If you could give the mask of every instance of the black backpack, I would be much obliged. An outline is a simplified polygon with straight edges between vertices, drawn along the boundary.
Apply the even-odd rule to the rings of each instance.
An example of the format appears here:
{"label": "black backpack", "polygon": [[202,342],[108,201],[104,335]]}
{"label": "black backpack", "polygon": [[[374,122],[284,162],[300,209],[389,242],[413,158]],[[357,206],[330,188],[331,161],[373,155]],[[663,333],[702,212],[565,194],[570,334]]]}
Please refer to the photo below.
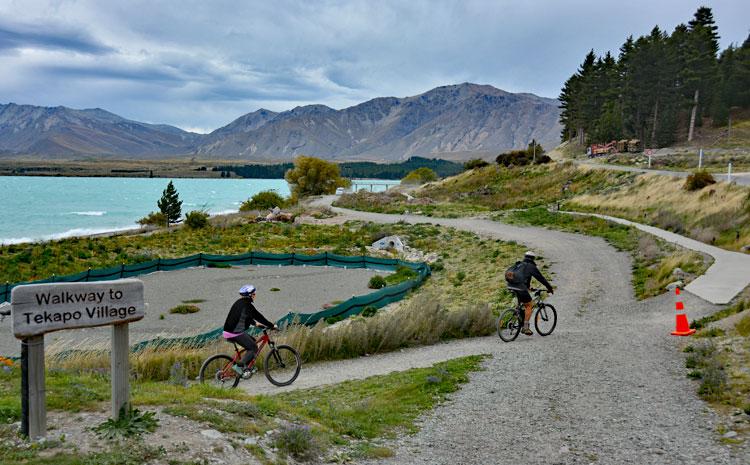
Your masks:
{"label": "black backpack", "polygon": [[516,284],[514,285],[522,284],[524,280],[524,263],[521,261],[517,261],[506,270],[505,274],[505,278],[508,284]]}

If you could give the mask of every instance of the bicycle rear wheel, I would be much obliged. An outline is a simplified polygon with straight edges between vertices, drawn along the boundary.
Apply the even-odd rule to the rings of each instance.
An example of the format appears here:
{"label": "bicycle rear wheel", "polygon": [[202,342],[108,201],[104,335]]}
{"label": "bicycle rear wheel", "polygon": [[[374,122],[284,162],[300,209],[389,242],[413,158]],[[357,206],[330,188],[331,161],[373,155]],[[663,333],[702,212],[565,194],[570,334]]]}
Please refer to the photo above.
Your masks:
{"label": "bicycle rear wheel", "polygon": [[556,326],[557,318],[555,307],[550,304],[544,303],[538,307],[534,320],[537,333],[541,336],[546,336],[552,333]]}
{"label": "bicycle rear wheel", "polygon": [[521,326],[516,309],[511,308],[504,311],[497,320],[497,328],[498,336],[505,342],[510,342],[516,339],[520,331]]}
{"label": "bicycle rear wheel", "polygon": [[240,380],[239,375],[232,369],[233,359],[226,355],[220,354],[209,357],[203,364],[199,372],[199,382],[206,383],[219,388],[233,388],[237,386]]}
{"label": "bicycle rear wheel", "polygon": [[266,356],[264,363],[265,374],[268,380],[273,384],[277,386],[287,386],[294,382],[299,374],[301,367],[301,360],[297,351],[292,347],[285,345],[278,345],[271,349]]}

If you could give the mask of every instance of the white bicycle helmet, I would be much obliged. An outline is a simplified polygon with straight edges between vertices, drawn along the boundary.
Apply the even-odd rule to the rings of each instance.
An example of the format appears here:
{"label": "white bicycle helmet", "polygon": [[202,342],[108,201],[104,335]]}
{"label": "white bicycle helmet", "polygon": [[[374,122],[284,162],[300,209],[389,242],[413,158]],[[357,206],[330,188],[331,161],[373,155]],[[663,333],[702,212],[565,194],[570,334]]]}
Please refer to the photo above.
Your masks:
{"label": "white bicycle helmet", "polygon": [[240,288],[239,293],[241,296],[246,297],[256,292],[256,288],[254,285],[250,284],[245,284],[247,285],[244,285]]}
{"label": "white bicycle helmet", "polygon": [[528,257],[532,259],[534,259],[538,256],[537,255],[534,251],[530,250],[529,250],[525,252],[524,257]]}

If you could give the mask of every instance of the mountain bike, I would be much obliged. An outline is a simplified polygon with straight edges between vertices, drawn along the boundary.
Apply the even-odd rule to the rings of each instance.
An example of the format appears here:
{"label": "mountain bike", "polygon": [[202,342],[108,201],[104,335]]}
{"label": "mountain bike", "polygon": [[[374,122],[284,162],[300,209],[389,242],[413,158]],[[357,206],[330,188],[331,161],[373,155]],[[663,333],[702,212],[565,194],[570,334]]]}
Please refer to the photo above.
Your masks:
{"label": "mountain bike", "polygon": [[[516,339],[522,327],[524,321],[525,307],[518,299],[518,305],[514,308],[510,308],[501,313],[497,321],[497,326],[498,336],[505,342],[510,342]],[[537,333],[541,336],[546,336],[552,333],[556,326],[557,316],[555,308],[550,304],[544,302],[542,296],[543,290],[533,290],[534,300],[533,308],[536,314],[532,316]]]}
{"label": "mountain bike", "polygon": [[233,357],[223,354],[214,355],[205,360],[200,369],[198,379],[202,383],[209,383],[222,388],[235,388],[242,379],[249,379],[256,370],[255,365],[259,355],[267,344],[270,349],[264,358],[264,370],[266,378],[273,384],[277,386],[286,386],[292,384],[299,375],[301,368],[301,359],[299,354],[293,347],[286,345],[276,345],[269,335],[267,329],[263,329],[262,336],[256,340],[258,347],[256,355],[248,364],[242,376],[233,369],[233,365],[240,361],[246,350],[233,342],[235,353]]}

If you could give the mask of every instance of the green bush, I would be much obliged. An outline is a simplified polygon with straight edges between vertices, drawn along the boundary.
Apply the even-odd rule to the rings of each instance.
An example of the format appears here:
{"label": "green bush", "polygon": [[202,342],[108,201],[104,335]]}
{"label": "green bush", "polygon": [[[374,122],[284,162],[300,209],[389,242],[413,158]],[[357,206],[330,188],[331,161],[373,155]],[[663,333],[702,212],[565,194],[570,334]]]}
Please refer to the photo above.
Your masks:
{"label": "green bush", "polygon": [[209,224],[208,220],[209,216],[206,212],[200,211],[191,211],[186,214],[185,223],[186,227],[193,229],[199,229],[207,227]]}
{"label": "green bush", "polygon": [[694,191],[699,190],[709,185],[716,183],[716,181],[712,175],[708,171],[704,170],[700,170],[694,172],[687,177],[684,185],[684,189],[690,191]]}
{"label": "green bush", "polygon": [[489,166],[488,162],[482,159],[472,159],[464,163],[464,170],[469,170]]}
{"label": "green bush", "polygon": [[387,284],[385,278],[379,275],[376,275],[371,277],[369,281],[368,286],[370,289],[380,289],[386,286]]}
{"label": "green bush", "polygon": [[283,208],[286,204],[285,199],[277,193],[273,191],[262,191],[254,195],[249,199],[241,204],[240,211],[268,210],[276,207]]}
{"label": "green bush", "polygon": [[422,167],[414,170],[407,174],[401,181],[405,184],[423,184],[429,182],[436,181],[438,178],[437,174],[431,169],[426,167]]}
{"label": "green bush", "polygon": [[163,213],[159,212],[150,212],[147,216],[142,218],[137,221],[137,223],[143,226],[149,225],[158,226],[166,226],[166,221],[167,223],[166,217]]}
{"label": "green bush", "polygon": [[92,429],[100,437],[112,440],[121,437],[128,437],[139,436],[144,433],[156,431],[159,421],[155,416],[155,412],[145,412],[141,413],[138,409],[131,408],[127,409],[123,406],[120,410],[118,419],[116,420],[111,418]]}
{"label": "green bush", "polygon": [[179,305],[169,310],[169,313],[176,314],[189,314],[198,312],[201,309],[195,305]]}
{"label": "green bush", "polygon": [[366,306],[360,314],[364,317],[368,317],[368,318],[373,316],[377,313],[378,309],[376,307],[372,306]]}
{"label": "green bush", "polygon": [[314,437],[309,426],[292,424],[293,425],[281,427],[275,435],[273,439],[273,445],[279,450],[301,461],[310,461],[314,459],[319,455],[321,450]]}

